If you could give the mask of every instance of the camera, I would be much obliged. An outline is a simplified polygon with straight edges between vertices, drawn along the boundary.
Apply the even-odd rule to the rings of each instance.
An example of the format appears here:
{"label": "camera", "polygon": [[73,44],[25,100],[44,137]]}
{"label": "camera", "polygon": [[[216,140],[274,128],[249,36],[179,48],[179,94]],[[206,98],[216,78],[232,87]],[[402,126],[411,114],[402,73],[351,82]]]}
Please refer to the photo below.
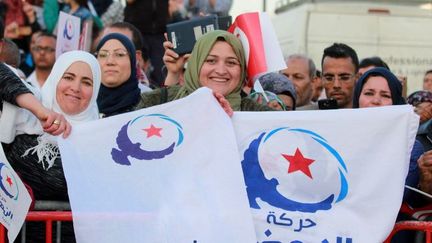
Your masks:
{"label": "camera", "polygon": [[322,100],[318,100],[318,106],[320,110],[337,109],[338,109],[338,107],[337,100],[335,99],[320,99]]}

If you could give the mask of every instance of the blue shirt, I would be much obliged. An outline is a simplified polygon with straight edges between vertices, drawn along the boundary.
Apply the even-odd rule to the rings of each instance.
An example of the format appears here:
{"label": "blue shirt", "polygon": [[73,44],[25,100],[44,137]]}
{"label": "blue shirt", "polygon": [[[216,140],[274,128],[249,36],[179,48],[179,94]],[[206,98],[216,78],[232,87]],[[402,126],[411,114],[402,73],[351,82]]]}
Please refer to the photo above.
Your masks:
{"label": "blue shirt", "polygon": [[71,9],[69,5],[65,5],[62,10],[62,11],[72,15],[80,18],[81,20],[81,22],[83,22],[87,20],[92,20],[93,17],[90,11],[85,7],[81,6],[73,13],[71,13]]}

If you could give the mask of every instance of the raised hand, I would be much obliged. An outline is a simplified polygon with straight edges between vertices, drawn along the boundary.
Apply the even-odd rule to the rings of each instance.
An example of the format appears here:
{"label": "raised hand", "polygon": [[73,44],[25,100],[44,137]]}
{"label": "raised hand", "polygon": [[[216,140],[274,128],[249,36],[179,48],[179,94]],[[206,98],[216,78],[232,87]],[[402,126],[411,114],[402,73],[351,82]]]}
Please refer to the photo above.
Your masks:
{"label": "raised hand", "polygon": [[214,97],[215,97],[221,106],[230,118],[233,114],[233,110],[230,104],[226,98],[222,95],[218,93],[213,92]]}

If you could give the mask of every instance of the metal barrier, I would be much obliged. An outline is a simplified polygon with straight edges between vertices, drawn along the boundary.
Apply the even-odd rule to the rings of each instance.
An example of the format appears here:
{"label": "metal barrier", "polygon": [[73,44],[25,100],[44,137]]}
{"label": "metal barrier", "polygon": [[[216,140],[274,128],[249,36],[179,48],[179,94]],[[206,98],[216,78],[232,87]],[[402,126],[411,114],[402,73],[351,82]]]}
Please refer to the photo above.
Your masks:
{"label": "metal barrier", "polygon": [[401,221],[396,223],[391,233],[388,237],[384,242],[385,243],[390,243],[392,238],[397,232],[402,231],[410,230],[413,231],[420,231],[424,232],[426,237],[425,242],[428,243],[432,243],[432,222],[430,221],[417,221],[412,220],[408,221]]}
{"label": "metal barrier", "polygon": [[[71,211],[29,211],[26,217],[26,222],[33,221],[45,221],[45,225],[46,229],[45,231],[46,243],[52,243],[52,224],[54,220],[59,222],[64,221],[72,221],[72,215]],[[390,234],[384,242],[385,243],[390,243],[392,238],[397,232],[406,230],[419,231],[424,232],[426,237],[425,243],[432,243],[432,221],[413,221],[405,221],[397,222],[394,227]],[[4,227],[0,224],[0,243],[6,243],[6,231]]]}
{"label": "metal barrier", "polygon": [[[43,221],[45,222],[45,243],[53,243],[53,232],[52,228],[53,222],[57,222],[57,233],[58,231],[56,242],[60,242],[60,232],[61,222],[68,221],[72,221],[72,214],[70,210],[70,206],[68,202],[46,201],[36,201],[35,206],[35,210],[44,210],[42,211],[29,211],[27,215],[25,220],[26,222]],[[6,237],[6,230],[0,223],[0,243],[4,243],[7,242]],[[25,241],[25,223],[22,229],[21,242],[24,243]],[[48,210],[63,210],[61,211],[46,211]]]}

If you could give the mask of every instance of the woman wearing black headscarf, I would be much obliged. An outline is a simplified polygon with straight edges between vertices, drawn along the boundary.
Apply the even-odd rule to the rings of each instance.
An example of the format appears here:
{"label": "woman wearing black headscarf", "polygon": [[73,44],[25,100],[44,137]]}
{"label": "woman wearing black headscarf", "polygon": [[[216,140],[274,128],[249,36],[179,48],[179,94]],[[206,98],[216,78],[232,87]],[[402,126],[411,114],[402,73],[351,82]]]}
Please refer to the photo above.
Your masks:
{"label": "woman wearing black headscarf", "polygon": [[[354,90],[353,101],[353,108],[360,108],[377,106],[392,105],[401,105],[406,104],[405,100],[402,96],[402,85],[396,76],[387,69],[381,67],[377,67],[370,70],[365,73],[361,76],[357,82]],[[380,79],[385,80],[387,85],[385,88],[387,90],[380,89],[375,82],[376,79]],[[372,93],[378,91],[382,92],[376,94],[378,98],[367,103],[368,97],[372,97]],[[370,79],[373,79],[374,84],[369,83],[367,84]],[[368,86],[372,86],[371,89],[365,87],[366,83]]]}
{"label": "woman wearing black headscarf", "polygon": [[[391,105],[403,105],[407,103],[402,96],[402,85],[395,75],[385,68],[378,67],[370,70],[363,74],[358,80],[354,89],[353,108],[358,108],[377,107]],[[420,142],[416,140],[412,149],[409,164],[409,169],[405,184],[412,187],[417,187],[419,182],[419,171],[417,162],[423,153],[424,149]],[[405,188],[403,201],[409,203],[414,200],[410,190],[406,189]],[[407,235],[398,235],[393,242],[409,242],[406,237],[411,237]],[[400,214],[398,220],[402,219],[407,216]]]}
{"label": "woman wearing black headscarf", "polygon": [[[354,89],[353,102],[353,108],[357,108],[376,107],[390,105],[403,105],[407,103],[402,96],[402,85],[395,75],[385,68],[378,67],[370,70],[363,74],[358,80]],[[416,140],[411,153],[409,171],[406,181],[406,185],[416,187],[419,181],[419,175],[417,161],[424,151],[423,147],[420,142]],[[405,190],[404,197],[406,199],[408,194],[408,190]]]}
{"label": "woman wearing black headscarf", "polygon": [[100,113],[101,113],[102,117],[106,117],[131,111],[133,111],[140,99],[140,90],[138,86],[138,81],[136,77],[136,62],[135,49],[133,43],[124,35],[116,33],[111,33],[102,38],[97,47],[96,55],[102,70],[102,83],[97,101]]}

